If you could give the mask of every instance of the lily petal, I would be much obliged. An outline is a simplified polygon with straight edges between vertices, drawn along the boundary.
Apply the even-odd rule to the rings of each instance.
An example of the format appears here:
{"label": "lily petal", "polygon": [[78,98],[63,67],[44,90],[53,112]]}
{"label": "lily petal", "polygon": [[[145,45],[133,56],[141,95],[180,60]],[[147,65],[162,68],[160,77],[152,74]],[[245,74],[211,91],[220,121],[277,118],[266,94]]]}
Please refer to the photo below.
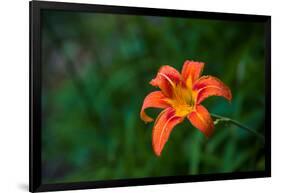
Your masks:
{"label": "lily petal", "polygon": [[170,66],[166,65],[164,66],[162,66],[159,70],[156,77],[150,81],[151,86],[155,86],[159,87],[166,96],[171,97],[172,95],[172,89],[174,85],[181,81],[181,76],[179,72],[174,68]]}
{"label": "lily petal", "polygon": [[175,114],[175,110],[170,107],[168,108],[167,108],[160,113],[155,123],[153,130],[152,137],[152,141],[153,149],[156,155],[159,156],[160,156],[164,146],[166,143],[169,137],[171,132],[176,125],[182,122],[184,118],[182,117],[177,117]]}
{"label": "lily petal", "polygon": [[155,108],[165,108],[170,106],[165,102],[165,100],[166,96],[160,91],[154,91],[147,95],[144,100],[140,114],[141,119],[146,122],[150,122],[154,120],[146,114],[145,111],[146,108],[154,107]]}
{"label": "lily petal", "polygon": [[208,137],[211,136],[212,133],[214,128],[214,124],[212,119],[207,109],[201,105],[197,105],[195,109],[195,111],[191,112],[187,117],[193,126],[197,128]]}
{"label": "lily petal", "polygon": [[197,95],[197,104],[200,104],[202,101],[210,96],[220,96],[225,98],[230,101],[232,99],[232,95],[231,91],[228,86],[225,85],[222,81],[217,78],[210,76],[203,76],[195,82],[193,86],[193,90],[196,90],[198,94]]}
{"label": "lily petal", "polygon": [[181,73],[183,78],[185,82],[191,86],[194,82],[195,81],[199,78],[202,72],[204,67],[204,63],[202,62],[198,62],[194,61],[186,60],[182,68],[182,72]]}

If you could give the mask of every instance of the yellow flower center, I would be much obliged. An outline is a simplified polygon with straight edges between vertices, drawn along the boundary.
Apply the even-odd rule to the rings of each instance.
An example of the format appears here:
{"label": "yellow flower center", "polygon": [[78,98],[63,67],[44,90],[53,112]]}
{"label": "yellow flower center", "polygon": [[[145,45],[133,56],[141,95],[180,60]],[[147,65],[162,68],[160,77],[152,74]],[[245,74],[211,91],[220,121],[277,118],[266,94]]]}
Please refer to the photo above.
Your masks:
{"label": "yellow flower center", "polygon": [[193,109],[195,105],[195,97],[196,93],[193,91],[190,83],[187,83],[185,88],[184,86],[178,84],[178,85],[173,84],[172,86],[173,90],[173,95],[171,98],[167,99],[167,103],[168,103],[174,108],[176,112],[176,116],[178,116],[183,117],[188,115]]}

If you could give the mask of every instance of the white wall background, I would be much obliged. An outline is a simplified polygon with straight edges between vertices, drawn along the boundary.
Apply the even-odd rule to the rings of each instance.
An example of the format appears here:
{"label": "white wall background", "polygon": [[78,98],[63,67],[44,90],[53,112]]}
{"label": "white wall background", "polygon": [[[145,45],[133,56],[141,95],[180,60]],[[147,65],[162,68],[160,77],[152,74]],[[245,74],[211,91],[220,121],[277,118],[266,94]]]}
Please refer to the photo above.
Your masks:
{"label": "white wall background", "polygon": [[[28,92],[29,87],[28,83],[29,69],[28,65],[29,55],[29,35],[28,4],[27,0],[5,0],[1,1],[0,20],[0,134],[0,192],[28,192],[28,119],[29,115],[28,104],[29,97]],[[92,192],[101,193],[108,192],[123,193],[125,192],[130,193],[153,192],[157,193],[170,192],[195,192],[222,193],[253,192],[257,193],[272,192],[280,192],[281,175],[280,171],[281,167],[281,113],[279,109],[281,106],[281,61],[280,57],[281,53],[281,6],[278,5],[279,0],[257,0],[253,1],[239,0],[192,0],[174,0],[170,1],[166,0],[157,1],[147,0],[136,0],[132,1],[126,0],[98,0],[94,1],[86,0],[67,0],[71,2],[132,6],[178,9],[223,12],[225,12],[272,15],[272,125],[272,178],[207,182],[166,185],[160,185],[137,187],[117,188],[75,191],[68,192]]]}

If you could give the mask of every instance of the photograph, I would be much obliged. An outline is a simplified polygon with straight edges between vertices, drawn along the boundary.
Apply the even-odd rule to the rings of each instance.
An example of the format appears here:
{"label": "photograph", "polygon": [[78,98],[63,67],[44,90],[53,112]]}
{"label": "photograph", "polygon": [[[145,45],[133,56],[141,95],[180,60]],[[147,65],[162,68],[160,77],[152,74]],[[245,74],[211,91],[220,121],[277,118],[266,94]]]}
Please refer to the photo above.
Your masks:
{"label": "photograph", "polygon": [[264,22],[234,20],[121,14],[44,9],[41,14],[41,147],[41,172],[42,184],[70,183],[96,181],[197,175],[265,171],[265,133],[268,128],[265,123],[266,95],[265,75],[266,47],[265,39],[266,31]]}

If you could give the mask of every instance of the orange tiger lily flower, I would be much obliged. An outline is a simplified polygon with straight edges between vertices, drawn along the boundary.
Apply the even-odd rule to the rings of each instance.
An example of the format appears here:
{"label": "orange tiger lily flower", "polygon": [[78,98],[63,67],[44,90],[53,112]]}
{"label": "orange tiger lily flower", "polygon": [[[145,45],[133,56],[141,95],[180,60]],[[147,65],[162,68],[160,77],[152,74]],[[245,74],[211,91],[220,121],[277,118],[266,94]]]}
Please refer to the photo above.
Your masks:
{"label": "orange tiger lily flower", "polygon": [[146,122],[151,122],[154,120],[145,113],[145,109],[150,108],[159,108],[164,109],[158,116],[154,124],[152,135],[152,144],[155,155],[160,156],[164,146],[169,138],[171,132],[176,125],[180,123],[186,118],[190,121],[192,125],[201,131],[205,136],[209,137],[212,133],[214,128],[214,124],[209,112],[201,103],[202,101],[211,96],[220,96],[225,98],[230,101],[232,98],[231,90],[220,80],[212,76],[201,76],[201,73],[204,67],[204,63],[200,62],[186,60],[183,66],[181,74],[173,67],[166,65],[161,67],[158,72],[156,77],[150,81],[151,86],[159,87],[161,91],[156,91],[152,92],[145,97],[140,114],[141,119]]}

